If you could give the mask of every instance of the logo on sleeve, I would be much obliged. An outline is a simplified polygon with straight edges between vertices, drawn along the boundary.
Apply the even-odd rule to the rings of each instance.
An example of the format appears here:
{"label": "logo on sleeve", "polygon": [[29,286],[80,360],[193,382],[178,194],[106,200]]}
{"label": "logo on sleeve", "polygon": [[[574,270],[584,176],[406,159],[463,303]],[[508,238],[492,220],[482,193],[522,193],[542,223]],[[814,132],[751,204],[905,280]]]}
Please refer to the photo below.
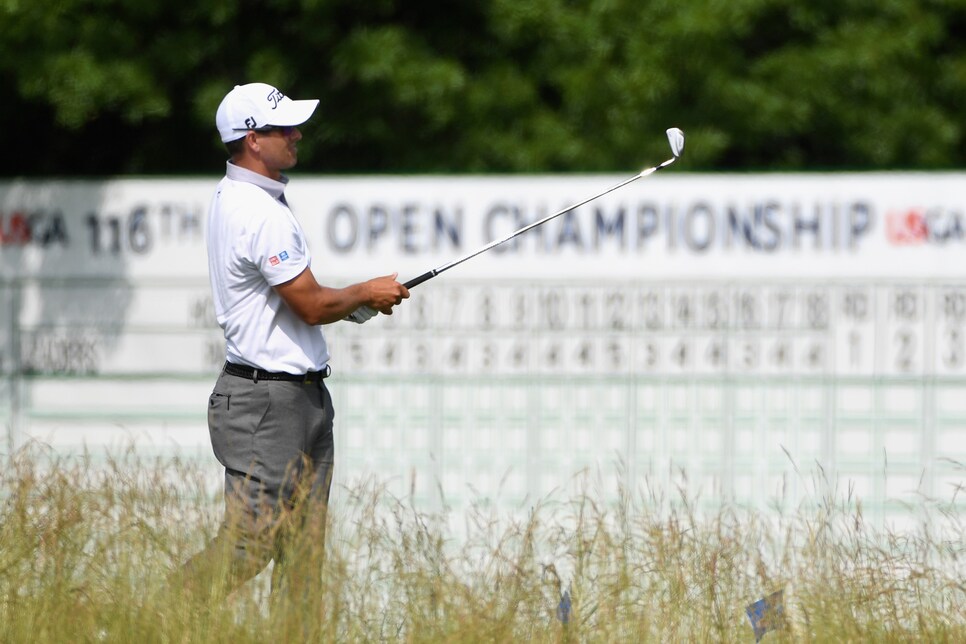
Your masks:
{"label": "logo on sleeve", "polygon": [[289,257],[287,251],[283,251],[276,255],[272,256],[268,260],[271,266],[277,266],[281,262],[286,261]]}

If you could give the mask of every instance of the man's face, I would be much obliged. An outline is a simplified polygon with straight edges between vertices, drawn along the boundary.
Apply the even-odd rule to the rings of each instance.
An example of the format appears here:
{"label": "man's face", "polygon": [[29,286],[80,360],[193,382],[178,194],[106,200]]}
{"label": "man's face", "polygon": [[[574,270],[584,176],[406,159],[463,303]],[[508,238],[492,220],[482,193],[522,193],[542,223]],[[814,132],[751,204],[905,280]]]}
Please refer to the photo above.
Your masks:
{"label": "man's face", "polygon": [[269,130],[262,131],[256,130],[262,160],[269,169],[279,172],[295,166],[297,162],[297,143],[302,137],[301,133],[297,127],[274,127]]}

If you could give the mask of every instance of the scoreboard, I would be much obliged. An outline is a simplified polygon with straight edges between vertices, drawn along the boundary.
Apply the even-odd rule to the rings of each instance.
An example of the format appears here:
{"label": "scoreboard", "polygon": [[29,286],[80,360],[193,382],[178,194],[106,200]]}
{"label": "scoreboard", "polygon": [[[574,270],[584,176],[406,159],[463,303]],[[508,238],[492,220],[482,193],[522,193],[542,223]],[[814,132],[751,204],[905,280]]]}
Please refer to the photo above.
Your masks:
{"label": "scoreboard", "polygon": [[[518,506],[586,484],[585,471],[604,488],[683,487],[703,503],[794,504],[822,495],[822,485],[853,491],[882,516],[903,511],[909,499],[949,500],[962,481],[966,450],[966,265],[963,261],[963,174],[685,175],[668,172],[582,207],[415,288],[392,316],[329,326],[340,482],[374,474],[425,507],[457,507],[482,499]],[[210,464],[204,402],[224,357],[223,338],[213,319],[203,230],[213,179],[0,182],[0,419],[6,452],[38,439],[63,452],[134,445],[143,454],[189,453]],[[337,286],[396,271],[403,282],[617,182],[615,176],[294,178],[286,194],[308,237],[314,274],[325,284]]]}
{"label": "scoreboard", "polygon": [[536,285],[510,279],[500,284],[455,280],[433,285],[430,297],[414,289],[414,298],[380,326],[387,333],[371,334],[366,327],[339,329],[345,366],[355,373],[525,374],[712,376],[803,376],[808,377],[955,376],[964,374],[963,324],[966,319],[966,289],[963,282],[801,281],[743,283],[737,282],[665,282],[613,280],[609,283],[540,281]]}

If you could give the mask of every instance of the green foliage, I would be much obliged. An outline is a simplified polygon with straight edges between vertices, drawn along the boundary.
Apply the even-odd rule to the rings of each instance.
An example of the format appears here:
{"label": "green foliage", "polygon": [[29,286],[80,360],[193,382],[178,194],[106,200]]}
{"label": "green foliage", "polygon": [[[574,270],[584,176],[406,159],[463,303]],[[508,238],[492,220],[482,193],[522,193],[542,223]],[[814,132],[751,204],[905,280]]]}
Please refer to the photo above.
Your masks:
{"label": "green foliage", "polygon": [[14,145],[28,153],[5,157],[0,175],[212,172],[225,157],[213,129],[213,113],[222,96],[235,84],[259,80],[275,84],[292,96],[322,98],[322,110],[304,130],[301,170],[321,172],[511,172],[628,170],[664,158],[663,129],[678,125],[690,135],[685,167],[695,170],[961,168],[966,160],[961,106],[966,98],[966,47],[956,35],[966,26],[966,4],[960,0],[818,0],[806,3],[789,0],[458,0],[444,4],[394,0],[354,3],[343,0],[201,0],[154,3],[133,0],[1,0],[0,5],[0,77],[5,95],[0,116],[14,127]]}

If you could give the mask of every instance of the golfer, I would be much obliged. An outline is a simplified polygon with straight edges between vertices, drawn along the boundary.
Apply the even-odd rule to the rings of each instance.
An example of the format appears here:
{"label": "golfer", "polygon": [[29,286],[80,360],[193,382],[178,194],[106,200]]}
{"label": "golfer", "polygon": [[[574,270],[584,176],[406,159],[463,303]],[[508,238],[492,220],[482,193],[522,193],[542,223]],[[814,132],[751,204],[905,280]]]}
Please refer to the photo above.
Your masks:
{"label": "golfer", "polygon": [[312,271],[310,252],[301,226],[288,206],[284,192],[289,179],[281,173],[297,164],[298,127],[312,117],[319,100],[292,100],[274,87],[260,82],[237,86],[225,96],[216,112],[216,126],[230,154],[225,177],[219,182],[208,213],[207,240],[210,279],[217,322],[224,329],[227,359],[208,401],[208,422],[213,452],[225,469],[225,519],[215,539],[184,565],[184,584],[207,593],[216,588],[228,593],[263,570],[273,560],[272,590],[274,596],[280,584],[310,592],[319,579],[326,510],[333,471],[333,405],[324,381],[330,372],[328,347],[321,325],[347,319],[361,324],[379,312],[387,315],[410,294],[393,274],[342,288],[321,287]]}

